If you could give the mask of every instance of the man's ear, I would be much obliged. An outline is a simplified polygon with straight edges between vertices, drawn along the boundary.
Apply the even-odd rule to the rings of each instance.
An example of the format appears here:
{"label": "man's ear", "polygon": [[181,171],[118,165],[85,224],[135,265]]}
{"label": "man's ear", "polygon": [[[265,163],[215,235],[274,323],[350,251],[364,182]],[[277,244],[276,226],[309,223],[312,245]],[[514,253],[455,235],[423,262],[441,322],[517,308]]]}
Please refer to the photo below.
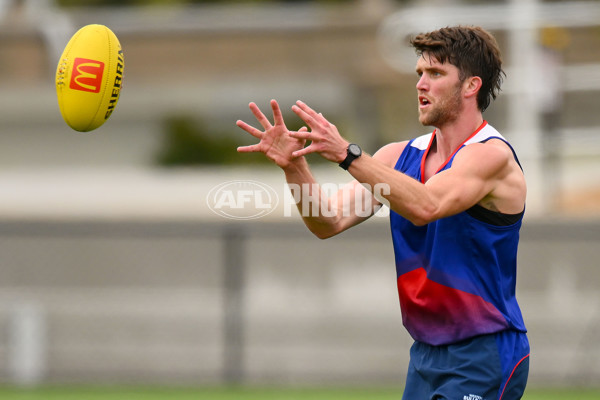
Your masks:
{"label": "man's ear", "polygon": [[476,96],[478,92],[482,85],[482,81],[480,77],[477,76],[473,76],[466,79],[465,78],[464,87],[464,93],[465,97],[469,97]]}

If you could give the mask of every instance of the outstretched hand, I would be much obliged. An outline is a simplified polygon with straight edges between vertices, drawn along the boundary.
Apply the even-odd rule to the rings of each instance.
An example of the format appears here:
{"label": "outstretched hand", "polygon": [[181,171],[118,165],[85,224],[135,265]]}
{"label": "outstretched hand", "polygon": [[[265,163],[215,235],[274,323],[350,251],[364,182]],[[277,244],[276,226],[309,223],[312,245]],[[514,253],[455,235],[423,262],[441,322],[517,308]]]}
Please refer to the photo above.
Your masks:
{"label": "outstretched hand", "polygon": [[293,156],[297,157],[312,153],[318,153],[327,160],[339,163],[345,159],[349,143],[341,136],[336,126],[328,121],[322,114],[317,112],[301,101],[297,101],[296,105],[291,108],[310,128],[310,132],[306,130],[302,130],[297,132],[290,132],[289,135],[299,140],[311,141],[310,145],[293,153]]}
{"label": "outstretched hand", "polygon": [[[301,138],[296,138],[290,135],[290,132],[285,125],[279,105],[275,100],[271,100],[270,104],[273,112],[273,125],[255,103],[250,103],[249,108],[264,130],[264,132],[240,120],[236,121],[236,125],[261,141],[257,144],[238,147],[237,151],[242,153],[253,152],[262,152],[269,159],[282,168],[288,167],[294,160],[298,156],[293,154],[304,147],[306,140]],[[303,128],[298,132],[306,132],[307,128]]]}

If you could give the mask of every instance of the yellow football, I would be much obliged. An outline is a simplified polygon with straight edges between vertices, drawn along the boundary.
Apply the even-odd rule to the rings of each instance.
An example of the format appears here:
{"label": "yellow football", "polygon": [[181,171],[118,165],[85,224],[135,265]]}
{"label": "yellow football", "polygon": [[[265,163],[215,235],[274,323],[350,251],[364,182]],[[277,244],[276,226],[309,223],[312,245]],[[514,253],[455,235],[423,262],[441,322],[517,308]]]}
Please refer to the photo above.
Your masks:
{"label": "yellow football", "polygon": [[121,46],[115,34],[106,25],[92,24],[83,27],[76,32],[67,44],[59,60],[56,72],[56,88],[59,108],[63,118],[68,125],[76,131],[85,132],[91,131],[101,126],[111,115],[117,104],[121,91],[124,68],[124,58]]}

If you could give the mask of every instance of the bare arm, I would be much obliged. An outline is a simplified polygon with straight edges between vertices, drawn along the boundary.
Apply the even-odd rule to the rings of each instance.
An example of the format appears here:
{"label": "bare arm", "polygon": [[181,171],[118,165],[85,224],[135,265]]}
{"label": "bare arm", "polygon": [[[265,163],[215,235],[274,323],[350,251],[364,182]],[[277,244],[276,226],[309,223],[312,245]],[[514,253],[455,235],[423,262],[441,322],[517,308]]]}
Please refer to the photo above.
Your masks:
{"label": "bare arm", "polygon": [[416,225],[423,225],[444,217],[454,215],[467,209],[478,203],[487,202],[486,207],[509,213],[521,212],[525,199],[520,197],[513,202],[506,199],[514,194],[506,193],[507,198],[497,196],[496,191],[507,184],[504,180],[512,169],[510,150],[487,144],[473,144],[462,150],[456,157],[451,168],[434,175],[424,184],[374,160],[368,156],[362,157],[350,166],[349,172],[358,180],[368,182],[385,181],[390,183],[390,195],[386,196],[391,209],[408,219]]}
{"label": "bare arm", "polygon": [[[336,193],[328,195],[322,186],[318,184],[308,168],[288,168],[284,172],[293,197],[303,221],[309,230],[319,238],[324,239],[335,235],[363,221],[372,215],[379,205],[378,201],[373,199],[373,195],[355,180],[347,184]],[[370,199],[370,209],[366,213],[357,215],[355,204],[362,201],[369,202],[366,198]]]}
{"label": "bare arm", "polygon": [[[385,196],[390,208],[417,225],[423,225],[438,219],[459,213],[479,203],[488,208],[507,213],[516,213],[522,211],[525,198],[525,187],[522,175],[514,160],[510,150],[505,144],[493,140],[487,143],[473,144],[464,149],[455,157],[452,167],[433,176],[424,184],[394,169],[390,156],[372,157],[366,154],[354,161],[348,170],[358,182],[366,183],[373,187],[377,184],[386,183],[390,186],[389,195]],[[299,102],[292,108],[308,125],[312,131],[297,132],[290,134],[294,137],[311,141],[311,145],[294,152],[294,156],[302,156],[315,151],[328,160],[340,163],[345,157],[345,150],[347,143],[341,137],[337,129],[319,114],[303,103]],[[396,152],[396,157],[401,153]]]}
{"label": "bare arm", "polygon": [[[307,162],[300,164],[295,163],[293,167],[284,169],[288,184],[293,185],[293,195],[304,222],[308,229],[318,237],[324,239],[342,232],[364,221],[377,212],[382,205],[388,203],[384,196],[389,194],[389,185],[374,183],[373,186],[361,183],[355,179],[348,183],[335,193],[328,197],[319,184],[315,180],[308,167]],[[387,145],[378,151],[372,158],[378,162],[393,165],[406,144],[405,142]]]}
{"label": "bare arm", "polygon": [[[382,180],[361,181],[354,179],[328,198],[308,170],[307,166],[299,169],[286,169],[286,179],[289,184],[297,184],[308,183],[305,188],[306,191],[297,203],[298,208],[307,227],[319,238],[327,238],[338,234],[364,221],[374,215],[384,204],[389,206],[387,198],[390,194],[390,185]],[[408,142],[398,142],[385,145],[373,155],[372,160],[380,166],[392,168]],[[321,204],[321,210],[327,210],[327,212],[311,213],[312,207],[306,205],[307,201],[313,204]],[[297,159],[305,160],[301,157]]]}
{"label": "bare arm", "polygon": [[[316,181],[305,158],[294,156],[293,153],[303,148],[305,143],[304,139],[294,138],[286,127],[279,107],[276,101],[272,100],[271,105],[273,112],[273,125],[254,103],[250,103],[250,109],[264,130],[259,130],[242,121],[237,121],[238,126],[261,141],[257,144],[239,147],[238,152],[261,152],[282,169],[303,220],[308,229],[320,238],[326,238],[337,234],[365,220],[375,213],[381,205],[374,195],[356,180],[349,183],[329,198]],[[388,149],[381,154],[391,154]]]}

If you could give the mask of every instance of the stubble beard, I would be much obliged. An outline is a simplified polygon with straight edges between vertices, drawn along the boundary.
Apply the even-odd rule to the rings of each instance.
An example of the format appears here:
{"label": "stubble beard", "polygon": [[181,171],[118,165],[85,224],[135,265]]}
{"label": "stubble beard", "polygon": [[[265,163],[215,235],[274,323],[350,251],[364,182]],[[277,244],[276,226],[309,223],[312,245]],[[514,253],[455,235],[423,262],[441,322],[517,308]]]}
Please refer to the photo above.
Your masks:
{"label": "stubble beard", "polygon": [[436,106],[431,107],[426,113],[421,113],[419,120],[423,126],[432,126],[438,128],[446,124],[456,121],[460,115],[460,111],[462,108],[461,85],[458,83],[453,93],[445,98]]}

